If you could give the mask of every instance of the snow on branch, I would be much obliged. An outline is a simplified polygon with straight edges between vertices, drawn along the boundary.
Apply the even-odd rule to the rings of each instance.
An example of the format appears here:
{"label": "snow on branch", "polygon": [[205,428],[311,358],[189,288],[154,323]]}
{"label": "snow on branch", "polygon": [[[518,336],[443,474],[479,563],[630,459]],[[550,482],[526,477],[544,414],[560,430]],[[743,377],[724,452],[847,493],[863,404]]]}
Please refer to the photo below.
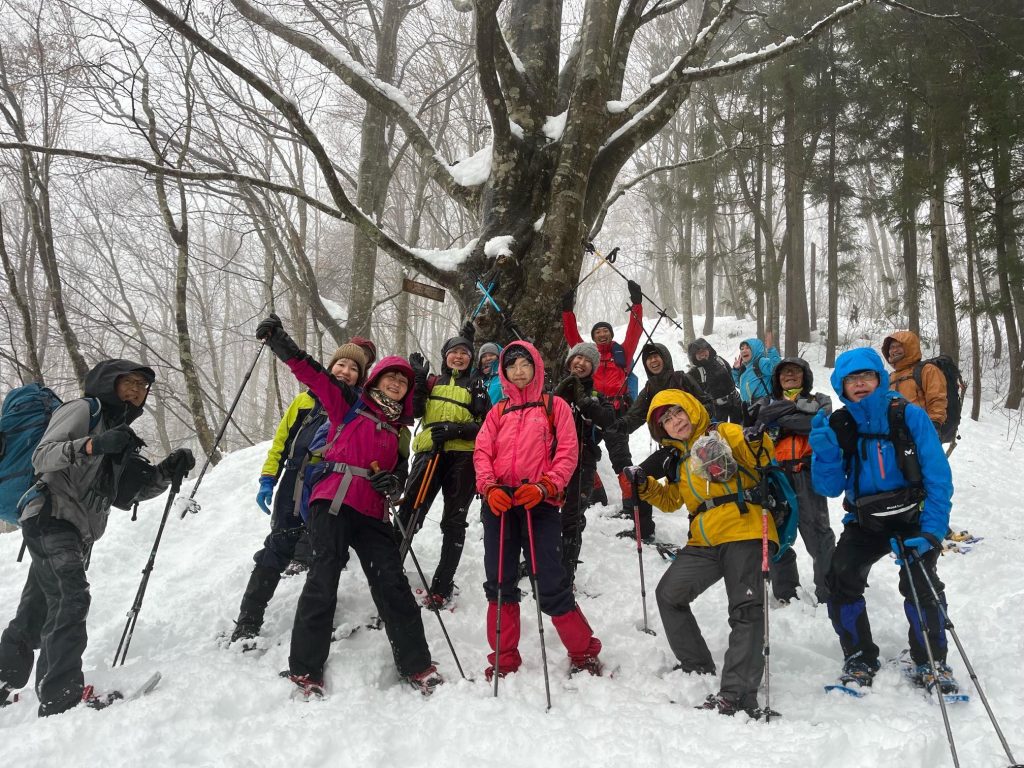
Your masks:
{"label": "snow on branch", "polygon": [[439,158],[439,153],[416,116],[416,111],[400,89],[376,77],[342,47],[329,45],[306,33],[291,27],[245,0],[229,0],[243,17],[291,45],[303,51],[329,70],[366,102],[386,114],[400,126],[425,164],[426,171],[434,181],[452,197],[465,206],[472,207],[476,204],[476,194],[456,182],[448,171],[448,165]]}

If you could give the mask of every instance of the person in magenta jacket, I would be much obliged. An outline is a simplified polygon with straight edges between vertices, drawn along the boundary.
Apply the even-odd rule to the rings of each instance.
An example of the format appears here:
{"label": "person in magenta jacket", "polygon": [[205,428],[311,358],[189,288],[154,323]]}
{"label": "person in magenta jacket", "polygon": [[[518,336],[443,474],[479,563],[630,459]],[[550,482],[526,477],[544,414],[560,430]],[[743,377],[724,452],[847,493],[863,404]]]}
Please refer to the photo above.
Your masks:
{"label": "person in magenta jacket", "polygon": [[443,681],[431,661],[419,610],[403,570],[389,514],[389,501],[400,495],[409,466],[399,447],[408,444],[408,427],[412,415],[411,367],[402,357],[385,357],[372,369],[361,394],[355,396],[348,385],[332,377],[318,362],[297,347],[274,314],[259,324],[256,333],[289,368],[295,377],[324,405],[330,424],[328,440],[310,498],[308,525],[315,555],[299,600],[291,640],[288,676],[308,697],[324,695],[324,669],[329,653],[340,573],[348,562],[350,546],[356,551],[382,619],[401,677],[426,695]]}
{"label": "person in magenta jacket", "polygon": [[[506,399],[490,410],[477,435],[474,453],[477,489],[485,499],[481,515],[484,533],[488,641],[492,650],[486,675],[492,679],[497,654],[499,675],[517,671],[521,663],[518,645],[520,630],[519,616],[518,565],[521,551],[534,572],[540,609],[549,616],[570,658],[570,673],[584,671],[600,676],[602,667],[598,657],[602,646],[577,604],[561,559],[561,527],[558,509],[577,462],[578,444],[571,410],[565,400],[543,393],[543,363],[538,351],[529,343],[518,341],[503,349],[498,369]],[[504,515],[504,538],[501,592],[501,648],[496,648],[499,543]],[[534,563],[528,533],[528,516],[532,524]]]}

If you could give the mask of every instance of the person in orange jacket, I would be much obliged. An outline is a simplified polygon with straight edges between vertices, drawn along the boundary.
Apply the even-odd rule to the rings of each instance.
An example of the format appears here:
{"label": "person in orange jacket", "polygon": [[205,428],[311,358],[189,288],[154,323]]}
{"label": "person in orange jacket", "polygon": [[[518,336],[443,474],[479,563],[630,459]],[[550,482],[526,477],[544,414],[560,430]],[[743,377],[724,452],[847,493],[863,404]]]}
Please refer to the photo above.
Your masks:
{"label": "person in orange jacket", "polygon": [[914,371],[922,359],[919,336],[910,331],[898,331],[885,338],[882,345],[882,354],[894,370],[889,382],[889,389],[899,392],[907,401],[924,409],[938,432],[947,415],[947,387],[945,375],[936,365],[922,365],[920,372],[920,386],[916,381]]}

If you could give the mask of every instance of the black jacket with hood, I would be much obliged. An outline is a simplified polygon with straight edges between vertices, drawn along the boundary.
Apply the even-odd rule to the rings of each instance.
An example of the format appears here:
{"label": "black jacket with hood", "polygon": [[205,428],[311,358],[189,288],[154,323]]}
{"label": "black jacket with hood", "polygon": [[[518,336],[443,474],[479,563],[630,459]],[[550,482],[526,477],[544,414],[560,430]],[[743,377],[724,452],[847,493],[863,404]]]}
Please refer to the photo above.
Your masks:
{"label": "black jacket with hood", "polygon": [[[66,521],[75,526],[86,544],[99,539],[104,534],[111,505],[117,493],[117,480],[127,458],[84,453],[86,444],[93,437],[122,424],[129,425],[142,414],[144,405],[134,406],[117,398],[115,386],[118,377],[134,372],[144,376],[150,384],[156,379],[152,368],[128,360],[113,359],[100,362],[90,370],[85,379],[84,397],[66,402],[55,411],[32,457],[33,467],[46,491],[27,503],[21,515],[21,522],[40,516],[49,501],[48,516]],[[167,488],[170,481],[153,467],[149,467],[133,499],[140,501],[155,497]],[[95,417],[95,401],[100,403],[99,418]]]}
{"label": "black jacket with hood", "polygon": [[[641,357],[647,376],[647,381],[623,418],[627,432],[631,433],[646,423],[650,402],[656,394],[667,389],[677,389],[691,394],[707,408],[710,404],[710,398],[698,378],[689,373],[675,370],[671,354],[664,344],[647,342],[641,351]],[[647,367],[647,359],[653,349],[657,349],[663,361],[663,370],[657,374],[652,374]]]}
{"label": "black jacket with hood", "polygon": [[[809,435],[813,418],[820,409],[830,416],[832,409],[831,397],[823,393],[813,393],[813,374],[808,363],[800,357],[788,357],[781,360],[774,369],[771,380],[772,398],[759,398],[750,406],[750,414],[755,423],[763,424],[770,433],[776,445],[784,438],[795,435]],[[801,391],[793,401],[785,397],[780,381],[780,370],[786,365],[797,365],[803,370],[803,377]]]}

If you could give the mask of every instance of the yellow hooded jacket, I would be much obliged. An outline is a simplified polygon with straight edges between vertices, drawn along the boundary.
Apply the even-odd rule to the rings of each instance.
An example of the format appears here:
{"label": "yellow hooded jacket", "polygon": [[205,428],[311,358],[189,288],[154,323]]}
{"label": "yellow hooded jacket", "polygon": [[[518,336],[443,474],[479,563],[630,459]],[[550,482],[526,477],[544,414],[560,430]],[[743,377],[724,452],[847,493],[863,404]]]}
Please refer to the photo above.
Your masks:
{"label": "yellow hooded jacket", "polygon": [[[755,488],[759,475],[756,468],[770,464],[774,454],[774,447],[770,437],[764,435],[751,445],[745,440],[741,425],[723,422],[712,428],[707,410],[692,396],[680,390],[668,389],[659,393],[652,399],[647,416],[648,427],[654,439],[662,445],[675,449],[679,453],[678,480],[657,481],[649,477],[639,491],[641,498],[666,512],[673,512],[685,505],[690,514],[688,546],[717,546],[728,542],[762,539],[762,506],[748,501],[744,513],[736,502],[726,502],[702,512],[697,511],[705,500],[730,495],[738,496],[742,491]],[[750,474],[740,471],[731,480],[721,483],[706,480],[690,473],[688,459],[692,443],[712,429],[716,430],[728,443],[738,464]],[[651,417],[658,408],[673,405],[682,406],[694,427],[688,440],[677,440],[670,437]],[[778,538],[773,518],[769,513],[767,517],[769,539],[778,545]]]}

